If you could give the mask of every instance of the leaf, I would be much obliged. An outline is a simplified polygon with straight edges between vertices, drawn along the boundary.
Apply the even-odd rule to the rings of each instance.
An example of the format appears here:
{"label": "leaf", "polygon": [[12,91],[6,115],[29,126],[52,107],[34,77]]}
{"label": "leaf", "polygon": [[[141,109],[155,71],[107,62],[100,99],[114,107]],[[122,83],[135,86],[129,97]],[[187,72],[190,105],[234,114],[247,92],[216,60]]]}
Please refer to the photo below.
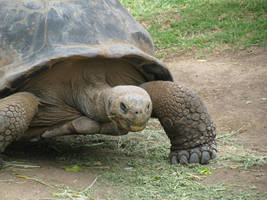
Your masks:
{"label": "leaf", "polygon": [[239,168],[239,166],[230,166],[231,169],[235,169]]}
{"label": "leaf", "polygon": [[199,174],[211,174],[211,171],[208,169],[204,167],[200,167],[198,168],[197,169]]}
{"label": "leaf", "polygon": [[126,167],[123,169],[128,170],[133,170],[135,168],[131,167]]}
{"label": "leaf", "polygon": [[66,171],[71,172],[78,172],[83,171],[83,168],[77,165],[72,166],[74,167],[68,168],[64,168]]}
{"label": "leaf", "polygon": [[254,190],[258,188],[254,185],[252,185],[248,187],[252,190]]}
{"label": "leaf", "polygon": [[248,104],[251,104],[253,102],[249,100],[244,103]]}
{"label": "leaf", "polygon": [[102,165],[101,161],[96,161],[95,163],[94,161],[94,166],[102,166]]}
{"label": "leaf", "polygon": [[21,178],[28,179],[29,177],[22,175],[16,175],[16,177]]}
{"label": "leaf", "polygon": [[261,101],[267,101],[267,98],[261,98]]}
{"label": "leaf", "polygon": [[60,193],[53,193],[52,195],[55,197],[64,197],[64,195]]}

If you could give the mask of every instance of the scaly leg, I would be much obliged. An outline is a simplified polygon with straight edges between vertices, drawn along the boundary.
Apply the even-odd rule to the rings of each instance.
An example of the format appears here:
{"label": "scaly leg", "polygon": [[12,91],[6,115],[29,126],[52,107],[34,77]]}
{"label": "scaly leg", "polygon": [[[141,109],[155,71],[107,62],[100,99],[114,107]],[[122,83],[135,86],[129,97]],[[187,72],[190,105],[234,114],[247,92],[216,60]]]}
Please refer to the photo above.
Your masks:
{"label": "scaly leg", "polygon": [[187,89],[180,86],[175,83],[166,81],[154,81],[140,85],[150,94],[151,100],[152,98],[153,110],[152,117],[159,118],[160,122],[169,138],[172,146],[171,147],[170,159],[172,164],[181,163],[181,164],[194,163],[198,163],[205,164],[209,162],[209,160],[216,157],[216,143],[215,139],[216,135],[215,131],[215,127],[208,113],[206,108],[198,96]]}
{"label": "scaly leg", "polygon": [[[9,96],[2,99],[0,99],[0,153],[4,151],[7,145],[16,140],[20,138],[28,127],[32,119],[38,110],[38,101],[36,97],[30,93],[25,92],[21,92]],[[2,164],[0,159],[0,161],[0,167]]]}
{"label": "scaly leg", "polygon": [[127,134],[127,132],[123,130],[118,129],[116,125],[115,125],[111,122],[102,124],[90,119],[86,117],[81,117],[79,118],[55,128],[53,128],[50,130],[45,131],[41,136],[41,138],[47,138],[59,136],[75,134],[75,133],[82,134],[96,134],[117,135],[122,135]]}

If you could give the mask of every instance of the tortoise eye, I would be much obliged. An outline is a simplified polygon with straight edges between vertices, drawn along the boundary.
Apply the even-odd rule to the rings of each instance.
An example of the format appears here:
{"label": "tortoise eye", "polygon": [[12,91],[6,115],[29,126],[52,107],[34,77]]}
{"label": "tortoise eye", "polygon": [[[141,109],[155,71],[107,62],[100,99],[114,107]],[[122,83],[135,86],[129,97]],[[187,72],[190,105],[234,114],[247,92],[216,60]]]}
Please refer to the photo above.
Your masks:
{"label": "tortoise eye", "polygon": [[128,110],[127,106],[122,102],[121,101],[120,106],[121,110],[123,114],[127,114]]}
{"label": "tortoise eye", "polygon": [[146,109],[147,114],[150,110],[150,104],[148,104],[146,108]]}

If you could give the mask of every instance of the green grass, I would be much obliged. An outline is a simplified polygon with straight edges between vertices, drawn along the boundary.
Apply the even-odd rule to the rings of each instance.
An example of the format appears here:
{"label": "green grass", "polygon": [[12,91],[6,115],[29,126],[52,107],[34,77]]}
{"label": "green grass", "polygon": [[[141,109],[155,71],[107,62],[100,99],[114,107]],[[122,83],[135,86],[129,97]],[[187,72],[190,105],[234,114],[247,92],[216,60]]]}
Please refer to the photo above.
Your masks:
{"label": "green grass", "polygon": [[173,52],[180,53],[195,51],[213,52],[216,51],[245,49],[252,46],[259,46],[267,48],[267,0],[145,0],[121,0],[125,7],[127,7],[136,19],[145,26],[152,36],[157,50],[158,56]]}

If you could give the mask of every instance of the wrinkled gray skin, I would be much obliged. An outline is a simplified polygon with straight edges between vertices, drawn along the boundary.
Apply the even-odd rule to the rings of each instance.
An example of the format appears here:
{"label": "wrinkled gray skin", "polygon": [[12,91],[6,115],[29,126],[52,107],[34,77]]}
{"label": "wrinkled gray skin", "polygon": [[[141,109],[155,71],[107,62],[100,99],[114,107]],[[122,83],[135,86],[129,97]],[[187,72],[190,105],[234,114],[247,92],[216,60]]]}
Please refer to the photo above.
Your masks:
{"label": "wrinkled gray skin", "polygon": [[159,119],[172,144],[170,156],[171,163],[200,163],[205,164],[216,156],[215,128],[205,107],[200,98],[188,90],[172,82],[172,77],[167,67],[153,56],[153,44],[149,35],[116,0],[90,1],[83,0],[73,1],[12,1],[2,0],[0,7],[0,48],[5,50],[0,52],[1,59],[0,64],[0,154],[13,141],[25,139],[34,140],[72,134],[96,134],[119,135],[126,134],[130,131],[142,131],[151,116]]}

